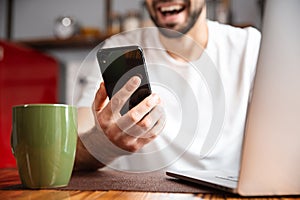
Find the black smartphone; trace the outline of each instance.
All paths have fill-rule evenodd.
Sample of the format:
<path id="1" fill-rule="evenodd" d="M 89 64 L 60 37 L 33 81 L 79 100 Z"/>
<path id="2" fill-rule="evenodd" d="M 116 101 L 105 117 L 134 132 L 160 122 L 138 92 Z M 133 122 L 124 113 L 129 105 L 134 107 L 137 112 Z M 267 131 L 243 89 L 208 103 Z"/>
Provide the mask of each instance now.
<path id="1" fill-rule="evenodd" d="M 148 75 L 143 51 L 141 47 L 137 46 L 121 46 L 123 47 L 103 48 L 97 51 L 97 58 L 100 68 L 101 73 L 103 78 L 108 96 L 111 99 L 114 94 L 120 90 L 131 77 L 135 76 L 139 76 L 141 79 L 141 83 L 139 87 L 132 95 L 125 104 L 122 109 L 121 112 L 122 115 L 129 111 L 130 109 L 134 107 L 144 99 L 152 93 L 151 89 Z"/>

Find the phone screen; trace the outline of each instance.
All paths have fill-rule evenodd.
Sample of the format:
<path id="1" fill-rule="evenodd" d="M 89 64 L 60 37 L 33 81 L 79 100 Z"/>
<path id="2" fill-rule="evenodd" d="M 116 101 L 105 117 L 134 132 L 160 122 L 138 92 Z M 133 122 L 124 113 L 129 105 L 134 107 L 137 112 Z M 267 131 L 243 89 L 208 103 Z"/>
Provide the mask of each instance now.
<path id="1" fill-rule="evenodd" d="M 135 106 L 152 93 L 147 72 L 146 65 L 142 49 L 138 46 L 129 46 L 127 47 L 123 47 L 111 48 L 103 49 L 99 50 L 97 55 L 102 75 L 109 98 L 112 98 L 113 95 L 120 90 L 129 79 L 134 76 L 139 76 L 141 79 L 141 85 L 132 95 L 121 110 L 122 115 Z"/>

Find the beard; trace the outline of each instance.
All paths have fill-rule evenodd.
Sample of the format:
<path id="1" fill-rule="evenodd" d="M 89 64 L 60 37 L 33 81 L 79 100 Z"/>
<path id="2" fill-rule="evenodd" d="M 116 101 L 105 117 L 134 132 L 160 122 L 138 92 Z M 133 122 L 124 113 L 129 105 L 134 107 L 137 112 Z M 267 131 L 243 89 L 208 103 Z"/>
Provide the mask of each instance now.
<path id="1" fill-rule="evenodd" d="M 192 11 L 188 11 L 188 16 L 185 23 L 180 25 L 176 28 L 178 24 L 174 23 L 175 24 L 169 23 L 171 24 L 161 25 L 159 21 L 155 15 L 150 12 L 150 6 L 155 10 L 156 8 L 156 4 L 159 2 L 156 0 L 154 0 L 152 4 L 153 5 L 148 5 L 147 4 L 147 9 L 151 19 L 156 26 L 159 27 L 159 30 L 161 34 L 168 38 L 177 38 L 181 37 L 185 34 L 188 33 L 195 24 L 199 17 L 202 12 L 205 3 L 200 6 L 196 8 Z M 190 7 L 190 1 L 188 0 L 184 0 L 186 5 L 187 5 L 185 9 L 189 9 Z M 165 0 L 161 2 L 176 2 L 176 0 Z"/>

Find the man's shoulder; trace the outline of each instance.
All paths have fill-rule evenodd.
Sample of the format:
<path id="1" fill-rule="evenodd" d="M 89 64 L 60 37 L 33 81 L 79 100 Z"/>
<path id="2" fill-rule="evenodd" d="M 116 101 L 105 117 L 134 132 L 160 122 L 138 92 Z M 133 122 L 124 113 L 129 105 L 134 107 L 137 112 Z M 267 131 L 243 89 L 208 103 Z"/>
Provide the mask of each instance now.
<path id="1" fill-rule="evenodd" d="M 260 43 L 261 38 L 261 34 L 259 30 L 253 27 L 243 27 L 243 28 L 230 25 L 226 24 L 222 24 L 218 22 L 212 21 L 208 21 L 208 26 L 211 34 L 216 42 L 221 44 L 225 42 L 231 45 L 235 45 L 240 46 L 243 44 L 248 45 L 259 45 Z"/>
<path id="2" fill-rule="evenodd" d="M 243 27 L 239 27 L 227 24 L 223 24 L 216 21 L 214 21 L 208 20 L 208 24 L 209 28 L 214 29 L 212 30 L 217 30 L 222 31 L 223 34 L 246 34 L 248 31 L 251 34 L 255 34 L 260 35 L 260 32 L 256 28 L 251 26 Z"/>

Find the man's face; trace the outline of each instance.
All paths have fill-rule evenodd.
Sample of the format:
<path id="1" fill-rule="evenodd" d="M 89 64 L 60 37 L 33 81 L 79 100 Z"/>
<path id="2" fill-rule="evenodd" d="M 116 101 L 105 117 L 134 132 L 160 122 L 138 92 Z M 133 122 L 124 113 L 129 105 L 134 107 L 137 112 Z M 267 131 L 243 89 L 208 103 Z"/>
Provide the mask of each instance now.
<path id="1" fill-rule="evenodd" d="M 198 18 L 205 4 L 205 0 L 146 0 L 147 8 L 151 18 L 156 26 L 163 28 L 169 29 L 173 32 L 166 31 L 162 31 L 163 34 L 168 37 L 178 37 L 173 31 L 177 31 L 183 34 L 187 33 L 194 25 Z"/>

